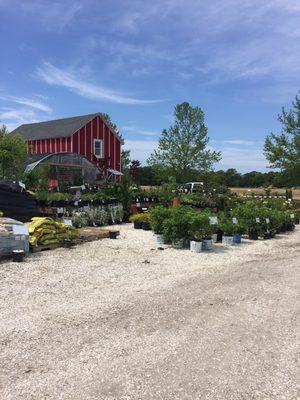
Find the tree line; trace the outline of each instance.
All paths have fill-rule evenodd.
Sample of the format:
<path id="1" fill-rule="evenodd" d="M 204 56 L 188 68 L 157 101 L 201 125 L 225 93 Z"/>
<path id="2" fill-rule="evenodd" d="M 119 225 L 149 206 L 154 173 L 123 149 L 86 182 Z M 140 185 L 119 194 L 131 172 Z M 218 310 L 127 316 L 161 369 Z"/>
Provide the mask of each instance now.
<path id="1" fill-rule="evenodd" d="M 268 172 L 260 172 L 256 171 L 248 172 L 243 174 L 232 168 L 225 171 L 221 170 L 215 171 L 200 172 L 194 171 L 190 174 L 190 178 L 185 182 L 189 181 L 210 182 L 216 185 L 225 185 L 229 187 L 262 187 L 271 186 L 280 188 L 294 185 L 288 183 L 288 178 L 281 173 L 272 171 Z M 156 169 L 151 166 L 140 166 L 137 168 L 132 169 L 132 165 L 130 165 L 130 170 L 132 174 L 132 181 L 141 186 L 157 186 L 167 181 L 166 177 L 169 174 L 160 174 Z M 136 165 L 136 159 L 132 162 Z"/>

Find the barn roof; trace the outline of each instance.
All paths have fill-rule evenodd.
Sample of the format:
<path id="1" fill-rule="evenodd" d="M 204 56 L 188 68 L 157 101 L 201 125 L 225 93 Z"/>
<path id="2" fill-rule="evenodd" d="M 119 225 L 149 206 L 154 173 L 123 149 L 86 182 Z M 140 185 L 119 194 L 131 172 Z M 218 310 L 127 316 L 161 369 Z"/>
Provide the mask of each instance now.
<path id="1" fill-rule="evenodd" d="M 95 117 L 99 115 L 101 117 L 100 113 L 91 114 L 61 119 L 29 124 L 23 124 L 10 133 L 13 134 L 20 134 L 24 136 L 26 140 L 45 139 L 49 138 L 68 137 L 70 136 L 84 126 L 89 122 Z"/>

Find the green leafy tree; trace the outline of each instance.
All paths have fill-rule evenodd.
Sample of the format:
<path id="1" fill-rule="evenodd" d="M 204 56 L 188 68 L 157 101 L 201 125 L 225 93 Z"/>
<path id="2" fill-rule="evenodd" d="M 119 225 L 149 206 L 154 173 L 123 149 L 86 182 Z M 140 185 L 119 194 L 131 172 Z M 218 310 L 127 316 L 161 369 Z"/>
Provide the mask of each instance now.
<path id="1" fill-rule="evenodd" d="M 0 128 L 0 139 L 5 135 L 9 133 L 9 132 L 6 126 L 4 125 L 3 124 Z"/>
<path id="2" fill-rule="evenodd" d="M 209 139 L 207 135 L 207 128 L 204 123 L 204 113 L 200 107 L 192 107 L 188 102 L 184 102 L 175 106 L 174 113 L 174 124 L 168 130 L 164 129 L 159 140 L 158 148 L 150 157 L 148 161 L 149 165 L 161 165 L 172 170 L 174 175 L 179 182 L 183 182 L 189 179 L 191 173 L 195 170 L 202 171 L 211 170 L 213 163 L 220 161 L 220 153 L 215 151 L 208 150 L 207 146 Z"/>
<path id="3" fill-rule="evenodd" d="M 23 136 L 19 135 L 14 135 L 8 134 L 6 127 L 2 127 L 0 135 L 0 178 L 3 179 L 14 180 L 18 180 L 22 178 L 24 170 L 24 163 L 27 157 L 27 152 L 25 140 Z"/>
<path id="4" fill-rule="evenodd" d="M 0 128 L 0 174 L 1 178 L 10 179 L 17 179 L 21 177 L 23 173 L 24 166 L 23 164 L 27 157 L 26 145 L 25 141 L 23 137 L 19 135 L 10 135 L 8 130 L 6 126 L 2 125 Z"/>
<path id="5" fill-rule="evenodd" d="M 121 146 L 124 146 L 125 141 L 123 137 L 119 131 L 119 129 L 116 124 L 114 124 L 111 120 L 110 116 L 106 113 L 101 113 L 102 119 L 118 134 L 121 140 Z M 130 162 L 131 162 L 130 157 L 130 150 L 126 150 L 122 149 L 121 152 L 121 170 L 123 171 L 129 168 Z"/>
<path id="6" fill-rule="evenodd" d="M 300 185 L 300 97 L 296 96 L 295 100 L 292 104 L 292 110 L 286 111 L 283 107 L 281 115 L 278 116 L 278 120 L 282 125 L 282 129 L 281 133 L 277 135 L 273 133 L 267 136 L 264 146 L 264 153 L 271 167 L 280 169 L 281 172 L 289 176 L 289 180 L 288 184 Z"/>

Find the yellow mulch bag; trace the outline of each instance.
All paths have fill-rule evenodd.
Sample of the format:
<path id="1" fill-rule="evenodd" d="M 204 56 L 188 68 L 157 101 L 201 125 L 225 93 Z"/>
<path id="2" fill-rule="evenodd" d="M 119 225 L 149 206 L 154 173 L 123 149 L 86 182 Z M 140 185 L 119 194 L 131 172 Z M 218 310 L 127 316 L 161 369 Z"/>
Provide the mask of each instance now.
<path id="1" fill-rule="evenodd" d="M 30 222 L 26 224 L 30 235 L 29 241 L 32 246 L 43 245 L 62 242 L 64 239 L 73 238 L 77 238 L 78 234 L 76 228 L 72 227 L 69 227 L 62 223 L 54 221 L 54 220 L 48 217 L 34 217 Z"/>

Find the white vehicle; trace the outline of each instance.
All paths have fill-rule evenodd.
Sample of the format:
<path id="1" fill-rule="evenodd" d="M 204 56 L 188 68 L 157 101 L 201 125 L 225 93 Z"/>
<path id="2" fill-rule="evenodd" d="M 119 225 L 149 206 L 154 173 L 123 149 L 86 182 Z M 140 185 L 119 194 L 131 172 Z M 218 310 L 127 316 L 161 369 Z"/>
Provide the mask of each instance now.
<path id="1" fill-rule="evenodd" d="M 204 190 L 204 183 L 202 182 L 189 182 L 187 183 L 186 183 L 179 188 L 179 190 L 181 193 L 185 193 L 187 194 L 203 192 Z"/>

